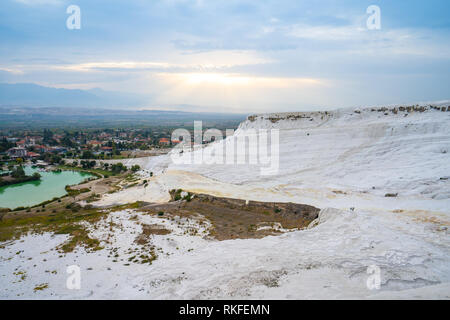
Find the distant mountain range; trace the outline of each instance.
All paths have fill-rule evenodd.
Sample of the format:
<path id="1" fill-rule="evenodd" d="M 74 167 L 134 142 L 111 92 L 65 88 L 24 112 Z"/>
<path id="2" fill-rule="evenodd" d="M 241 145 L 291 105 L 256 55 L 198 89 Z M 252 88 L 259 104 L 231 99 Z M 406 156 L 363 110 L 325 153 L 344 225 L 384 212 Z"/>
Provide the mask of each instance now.
<path id="1" fill-rule="evenodd" d="M 68 127 L 102 127 L 155 126 L 192 126 L 194 120 L 202 120 L 207 125 L 227 126 L 227 128 L 235 128 L 247 115 L 239 114 L 214 112 L 206 112 L 209 108 L 187 105 L 170 106 L 166 108 L 171 110 L 151 110 L 147 109 L 148 97 L 131 94 L 111 92 L 96 88 L 88 90 L 52 88 L 28 83 L 20 83 L 14 84 L 0 83 L 0 130 L 10 128 Z"/>
<path id="2" fill-rule="evenodd" d="M 145 106 L 147 101 L 142 96 L 129 94 L 105 91 L 97 88 L 88 90 L 55 88 L 42 86 L 29 83 L 18 83 L 14 84 L 4 83 L 0 83 L 0 106 L 40 107 L 106 107 L 110 108 L 133 107 L 139 108 Z"/>
<path id="3" fill-rule="evenodd" d="M 146 127 L 150 126 L 171 127 L 192 127 L 195 120 L 202 120 L 205 127 L 213 127 L 221 129 L 228 128 L 232 129 L 237 127 L 241 121 L 245 120 L 246 115 L 242 114 L 220 113 L 194 112 L 155 110 L 117 109 L 98 108 L 88 107 L 84 108 L 76 107 L 66 107 L 62 108 L 54 107 L 29 107 L 7 106 L 0 106 L 0 136 L 3 129 L 17 129 L 60 128 L 91 128 Z"/>

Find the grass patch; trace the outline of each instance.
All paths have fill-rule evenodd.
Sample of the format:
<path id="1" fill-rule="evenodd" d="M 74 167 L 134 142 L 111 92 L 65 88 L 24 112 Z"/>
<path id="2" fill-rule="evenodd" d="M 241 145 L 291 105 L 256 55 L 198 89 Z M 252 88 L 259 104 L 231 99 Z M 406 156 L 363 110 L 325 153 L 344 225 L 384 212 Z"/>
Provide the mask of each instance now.
<path id="1" fill-rule="evenodd" d="M 67 185 L 65 188 L 66 191 L 68 196 L 73 197 L 74 197 L 82 193 L 86 193 L 92 191 L 88 188 L 74 189 Z"/>
<path id="2" fill-rule="evenodd" d="M 118 211 L 128 209 L 138 209 L 143 207 L 144 205 L 145 207 L 145 202 L 141 201 L 139 201 L 129 204 L 120 205 L 116 206 L 113 208 L 110 209 L 113 211 Z"/>
<path id="3" fill-rule="evenodd" d="M 58 168 L 69 171 L 75 171 L 87 173 L 91 174 L 99 178 L 103 178 L 103 177 L 107 178 L 115 175 L 113 172 L 101 169 L 85 169 L 77 167 L 68 166 L 64 165 L 59 165 Z"/>
<path id="4" fill-rule="evenodd" d="M 182 199 L 181 195 L 182 191 L 182 189 L 173 189 L 169 191 L 170 196 L 171 194 L 172 201 L 177 201 Z"/>
<path id="5" fill-rule="evenodd" d="M 48 215 L 12 218 L 3 219 L 0 223 L 0 241 L 6 241 L 20 238 L 24 234 L 31 232 L 35 233 L 52 232 L 55 234 L 66 234 L 70 235 L 69 240 L 60 248 L 65 252 L 71 252 L 76 246 L 80 245 L 93 250 L 100 250 L 99 241 L 88 236 L 88 231 L 79 223 L 83 221 L 90 223 L 94 223 L 107 216 L 108 212 L 102 211 L 93 208 L 85 209 L 76 204 L 76 209 L 71 207 L 54 214 Z"/>
<path id="6" fill-rule="evenodd" d="M 87 203 L 89 203 L 97 201 L 101 198 L 101 195 L 94 193 L 95 194 L 91 194 L 86 200 Z"/>
<path id="7" fill-rule="evenodd" d="M 59 247 L 64 253 L 71 252 L 78 246 L 82 246 L 93 251 L 104 249 L 100 245 L 99 239 L 90 238 L 88 233 L 85 229 L 80 226 L 74 226 L 73 230 L 70 231 L 71 227 L 65 228 L 64 232 L 68 232 L 71 236 L 69 240 Z"/>
<path id="8" fill-rule="evenodd" d="M 35 293 L 37 291 L 41 291 L 48 288 L 48 284 L 46 283 L 38 285 L 34 288 Z"/>

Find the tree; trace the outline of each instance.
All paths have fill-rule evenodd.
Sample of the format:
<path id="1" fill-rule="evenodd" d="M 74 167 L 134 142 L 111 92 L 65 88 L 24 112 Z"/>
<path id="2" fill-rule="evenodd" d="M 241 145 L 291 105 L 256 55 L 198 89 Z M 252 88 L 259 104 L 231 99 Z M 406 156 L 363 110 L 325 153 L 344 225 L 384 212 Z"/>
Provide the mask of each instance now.
<path id="1" fill-rule="evenodd" d="M 125 171 L 127 170 L 125 166 L 121 163 L 119 163 L 111 165 L 111 171 L 116 174 L 119 173 L 123 172 L 121 171 Z"/>
<path id="2" fill-rule="evenodd" d="M 38 172 L 34 172 L 36 173 L 33 173 L 32 177 L 36 179 L 37 180 L 38 180 L 42 177 L 41 176 Z"/>
<path id="3" fill-rule="evenodd" d="M 44 144 L 47 144 L 52 145 L 56 144 L 56 142 L 53 138 L 53 133 L 48 129 L 44 129 L 43 136 L 43 140 Z"/>
<path id="4" fill-rule="evenodd" d="M 57 163 L 55 164 L 61 163 L 62 159 L 60 156 L 56 155 L 51 155 L 50 160 L 49 158 L 49 162 L 52 164 L 54 164 Z"/>
<path id="5" fill-rule="evenodd" d="M 0 153 L 4 152 L 11 148 L 15 146 L 15 143 L 10 142 L 4 137 L 0 142 Z"/>
<path id="6" fill-rule="evenodd" d="M 64 146 L 69 147 L 71 148 L 76 146 L 74 142 L 70 139 L 69 135 L 66 132 L 66 135 L 62 138 L 61 143 Z"/>
<path id="7" fill-rule="evenodd" d="M 138 165 L 134 165 L 131 167 L 131 171 L 134 172 L 136 172 L 140 170 L 140 166 Z"/>
<path id="8" fill-rule="evenodd" d="M 17 179 L 25 177 L 25 173 L 24 170 L 22 166 L 18 166 L 12 171 L 11 175 L 12 177 Z"/>
<path id="9" fill-rule="evenodd" d="M 82 154 L 81 158 L 84 159 L 90 159 L 94 158 L 94 156 L 92 152 L 88 150 L 89 151 L 84 151 Z"/>

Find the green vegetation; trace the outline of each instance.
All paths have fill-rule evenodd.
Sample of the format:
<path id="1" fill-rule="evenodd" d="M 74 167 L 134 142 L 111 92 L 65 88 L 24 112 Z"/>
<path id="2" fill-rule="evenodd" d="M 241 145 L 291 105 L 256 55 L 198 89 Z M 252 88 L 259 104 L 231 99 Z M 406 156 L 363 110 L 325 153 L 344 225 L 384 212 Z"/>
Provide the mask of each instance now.
<path id="1" fill-rule="evenodd" d="M 183 189 L 173 189 L 169 191 L 170 196 L 171 194 L 172 201 L 184 200 L 185 201 L 190 202 L 193 198 L 193 194 L 190 192 L 186 192 L 186 195 L 182 196 Z"/>
<path id="2" fill-rule="evenodd" d="M 87 203 L 89 203 L 97 201 L 102 197 L 98 194 L 94 193 L 90 195 L 86 200 Z"/>
<path id="3" fill-rule="evenodd" d="M 16 166 L 11 172 L 11 176 L 16 179 L 18 179 L 26 177 L 26 175 L 24 170 L 22 166 Z"/>
<path id="4" fill-rule="evenodd" d="M 40 233 L 45 232 L 52 232 L 56 234 L 66 234 L 70 235 L 69 240 L 59 248 L 64 252 L 70 252 L 77 246 L 82 246 L 93 251 L 101 249 L 98 240 L 90 238 L 88 232 L 84 226 L 79 224 L 82 220 L 89 223 L 94 223 L 107 216 L 108 212 L 88 207 L 83 208 L 75 203 L 67 206 L 67 208 L 58 210 L 58 212 L 49 215 L 16 217 L 4 218 L 0 221 L 0 241 L 5 241 L 13 239 L 18 239 L 22 235 L 28 232 Z"/>
<path id="5" fill-rule="evenodd" d="M 91 169 L 86 169 L 78 167 L 74 167 L 65 165 L 61 165 L 57 167 L 63 170 L 69 170 L 83 172 L 91 174 L 99 178 L 106 177 L 106 178 L 111 176 L 115 174 L 111 172 L 106 170 L 99 169 L 95 169 L 89 168 Z"/>
<path id="6" fill-rule="evenodd" d="M 74 161 L 71 165 L 62 165 L 58 166 L 60 169 L 77 171 L 89 173 L 96 176 L 100 178 L 104 177 L 107 178 L 127 171 L 127 167 L 120 163 L 110 165 L 106 163 L 103 165 L 103 169 L 93 167 L 97 164 L 95 160 L 89 161 L 85 160 L 81 160 L 79 164 L 83 167 L 78 167 L 78 162 Z"/>
<path id="7" fill-rule="evenodd" d="M 37 291 L 41 291 L 47 288 L 48 288 L 48 284 L 46 283 L 38 285 L 34 288 L 35 293 Z"/>
<path id="8" fill-rule="evenodd" d="M 145 204 L 145 202 L 139 201 L 136 202 L 128 204 L 121 205 L 115 206 L 116 207 L 109 209 L 112 211 L 116 211 L 128 209 L 137 209 L 142 208 Z"/>
<path id="9" fill-rule="evenodd" d="M 109 167 L 111 167 L 111 171 L 115 174 L 119 174 L 119 173 L 127 171 L 126 165 L 125 167 L 122 163 L 116 163 L 118 164 L 113 164 Z"/>
<path id="10" fill-rule="evenodd" d="M 131 168 L 131 170 L 133 173 L 139 171 L 141 169 L 139 165 L 133 165 Z"/>
<path id="11" fill-rule="evenodd" d="M 6 174 L 3 175 L 4 178 L 0 177 L 0 187 L 3 186 L 12 185 L 20 183 L 32 181 L 36 181 L 41 179 L 41 175 L 37 172 L 33 173 L 33 175 L 29 176 L 26 175 L 24 170 L 22 166 L 20 165 L 15 166 L 9 165 L 10 173 Z M 6 178 L 7 176 L 11 177 L 7 180 Z"/>
<path id="12" fill-rule="evenodd" d="M 69 186 L 66 186 L 65 189 L 68 195 L 69 196 L 74 197 L 82 193 L 86 193 L 92 191 L 88 188 L 77 189 L 73 189 Z"/>
<path id="13" fill-rule="evenodd" d="M 4 137 L 4 138 L 0 140 L 0 153 L 6 152 L 9 149 L 15 146 L 15 144 L 11 142 L 7 142 L 9 141 Z"/>
<path id="14" fill-rule="evenodd" d="M 71 238 L 59 248 L 64 252 L 71 252 L 78 246 L 82 246 L 93 251 L 104 249 L 100 245 L 99 239 L 90 238 L 87 230 L 79 225 L 72 225 L 70 226 L 66 226 L 63 231 L 63 227 L 57 232 L 54 234 L 70 234 Z"/>
<path id="15" fill-rule="evenodd" d="M 81 160 L 80 162 L 80 166 L 81 165 L 83 169 L 90 169 L 95 167 L 96 165 L 96 161 L 94 160 Z"/>
<path id="16" fill-rule="evenodd" d="M 177 201 L 182 199 L 181 195 L 182 191 L 182 189 L 173 189 L 169 191 L 170 194 L 173 201 Z"/>
<path id="17" fill-rule="evenodd" d="M 194 195 L 190 192 L 187 192 L 187 195 L 186 195 L 181 199 L 186 201 L 189 202 L 192 200 L 193 196 Z"/>

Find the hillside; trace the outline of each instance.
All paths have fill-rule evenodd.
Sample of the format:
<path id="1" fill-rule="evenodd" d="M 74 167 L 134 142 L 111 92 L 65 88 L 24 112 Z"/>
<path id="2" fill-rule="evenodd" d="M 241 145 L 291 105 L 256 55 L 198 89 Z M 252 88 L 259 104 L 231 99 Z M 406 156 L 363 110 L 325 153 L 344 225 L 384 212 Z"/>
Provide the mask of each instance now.
<path id="1" fill-rule="evenodd" d="M 279 171 L 269 176 L 260 175 L 262 165 L 239 165 L 235 164 L 229 165 L 169 165 L 167 170 L 182 170 L 200 174 L 205 177 L 243 187 L 267 188 L 283 197 L 297 189 L 303 191 L 298 193 L 302 200 L 308 194 L 316 192 L 312 197 L 317 198 L 320 194 L 332 196 L 335 190 L 363 199 L 370 197 L 383 197 L 387 193 L 398 193 L 399 198 L 405 198 L 409 201 L 419 200 L 444 200 L 450 197 L 450 187 L 448 179 L 450 168 L 449 154 L 450 150 L 450 112 L 435 109 L 427 107 L 401 108 L 375 108 L 326 112 L 271 114 L 252 116 L 240 125 L 234 137 L 208 147 L 225 152 L 227 144 L 236 143 L 239 136 L 266 135 L 259 129 L 279 129 Z M 254 193 L 250 193 L 248 197 L 259 197 Z"/>
<path id="2" fill-rule="evenodd" d="M 138 163 L 143 167 L 138 182 L 121 191 L 105 195 L 95 206 L 109 206 L 143 201 L 154 204 L 146 209 L 125 209 L 109 213 L 108 219 L 91 226 L 91 235 L 99 239 L 105 249 L 90 253 L 83 248 L 63 255 L 52 250 L 66 240 L 65 235 L 30 235 L 1 249 L 4 277 L 0 277 L 1 284 L 7 280 L 12 289 L 5 297 L 21 293 L 24 297 L 194 299 L 209 298 L 279 299 L 350 298 L 378 299 L 383 298 L 448 299 L 450 292 L 450 183 L 448 179 L 450 170 L 450 112 L 442 106 L 428 106 L 350 109 L 325 112 L 268 114 L 251 116 L 240 125 L 234 136 L 213 143 L 195 152 L 209 152 L 222 150 L 236 139 L 262 137 L 265 129 L 277 129 L 279 134 L 279 169 L 270 175 L 260 174 L 265 164 L 186 164 L 193 154 L 177 147 L 169 155 L 129 160 L 126 165 Z M 201 202 L 191 204 L 191 209 L 198 205 L 200 216 L 175 203 L 169 203 L 172 189 L 182 189 L 193 193 L 245 200 L 245 204 L 257 201 L 302 204 L 320 209 L 318 217 L 306 229 L 288 230 L 271 225 L 254 227 L 263 230 L 271 229 L 280 235 L 261 238 L 231 237 L 211 239 L 217 220 L 230 230 L 239 230 L 239 220 L 227 220 L 227 209 L 219 214 Z M 82 265 L 85 284 L 81 291 L 69 292 L 63 286 L 64 275 L 42 277 L 42 270 L 57 270 L 76 262 Z M 17 267 L 28 270 L 30 277 L 49 284 L 50 289 L 38 293 L 29 291 L 24 284 L 10 284 L 15 278 L 11 275 Z M 155 225 L 165 229 L 150 237 L 150 247 L 139 247 L 136 243 L 139 235 Z M 132 261 L 144 251 L 158 256 L 149 267 Z M 374 267 L 380 270 L 380 288 L 372 290 L 366 284 Z M 46 262 L 37 271 L 27 259 L 40 251 Z M 114 260 L 114 253 L 121 258 L 130 256 L 129 263 Z M 180 156 L 184 163 L 174 164 L 171 157 Z M 274 211 L 258 213 L 269 216 L 279 212 L 275 206 Z M 37 241 L 46 245 L 38 248 L 32 245 Z M 251 154 L 255 152 L 254 146 L 246 150 Z M 249 225 L 245 232 L 251 232 L 253 227 Z M 160 211 L 169 204 L 173 208 Z"/>
<path id="3" fill-rule="evenodd" d="M 248 276 L 255 273 L 258 265 L 264 266 L 265 272 L 288 273 L 279 289 L 252 291 L 252 298 L 365 297 L 402 297 L 441 297 L 449 292 L 448 274 L 449 266 L 450 183 L 448 179 L 450 170 L 450 112 L 443 105 L 432 107 L 427 106 L 349 109 L 326 112 L 269 114 L 251 116 L 240 125 L 234 137 L 210 145 L 204 149 L 221 150 L 234 139 L 244 136 L 261 135 L 260 129 L 278 129 L 280 142 L 279 172 L 270 176 L 262 176 L 259 165 L 173 164 L 168 156 L 148 161 L 146 169 L 160 172 L 146 190 L 137 188 L 106 197 L 101 203 L 121 203 L 135 198 L 164 202 L 166 191 L 175 188 L 221 196 L 251 200 L 292 202 L 309 204 L 323 209 L 318 227 L 305 231 L 301 231 L 277 238 L 266 238 L 257 243 L 250 241 L 220 246 L 220 257 L 212 252 L 200 258 L 197 267 L 213 258 L 224 263 L 233 256 L 238 260 L 236 269 L 246 268 Z M 365 287 L 366 267 L 372 264 L 379 265 L 383 274 L 381 292 L 368 291 Z M 252 257 L 253 264 L 249 265 L 239 260 L 242 252 L 242 259 Z M 234 278 L 229 270 L 221 279 Z M 208 278 L 208 270 L 206 266 L 200 276 Z M 220 294 L 212 297 L 229 296 L 222 290 L 217 289 Z M 190 159 L 191 154 L 185 152 L 182 156 Z M 304 265 L 312 264 L 311 271 Z"/>
<path id="4" fill-rule="evenodd" d="M 87 107 L 94 108 L 104 107 L 112 108 L 119 107 L 141 107 L 146 105 L 146 100 L 142 97 L 135 95 L 106 91 L 99 89 L 92 89 L 88 90 L 56 88 L 43 86 L 31 83 L 0 83 L 0 106 L 41 107 L 56 107 L 60 108 Z"/>

